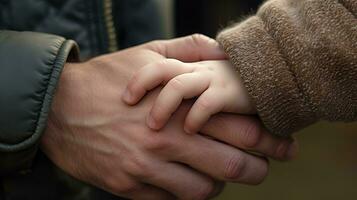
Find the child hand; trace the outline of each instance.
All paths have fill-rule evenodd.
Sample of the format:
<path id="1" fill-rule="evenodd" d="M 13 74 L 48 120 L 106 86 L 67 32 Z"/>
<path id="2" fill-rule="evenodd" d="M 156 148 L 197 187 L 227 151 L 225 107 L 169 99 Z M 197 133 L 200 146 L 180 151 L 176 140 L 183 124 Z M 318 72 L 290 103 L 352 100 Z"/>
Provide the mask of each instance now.
<path id="1" fill-rule="evenodd" d="M 183 99 L 198 98 L 190 110 L 185 119 L 184 130 L 189 133 L 196 133 L 212 115 L 221 112 L 226 112 L 246 114 L 255 113 L 255 109 L 243 84 L 237 72 L 234 71 L 229 61 L 205 61 L 193 63 L 184 63 L 180 61 L 172 59 L 168 59 L 163 62 L 150 64 L 139 70 L 130 81 L 123 96 L 122 100 L 131 106 L 139 102 L 146 92 L 162 84 L 165 85 L 158 96 L 147 118 L 147 124 L 151 129 L 158 130 L 162 128 L 181 103 Z"/>

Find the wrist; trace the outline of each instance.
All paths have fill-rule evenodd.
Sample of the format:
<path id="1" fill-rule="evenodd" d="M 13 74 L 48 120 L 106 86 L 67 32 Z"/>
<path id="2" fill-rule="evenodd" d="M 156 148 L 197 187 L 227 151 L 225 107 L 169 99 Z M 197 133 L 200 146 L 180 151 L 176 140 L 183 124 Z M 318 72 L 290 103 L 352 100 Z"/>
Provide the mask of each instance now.
<path id="1" fill-rule="evenodd" d="M 61 74 L 59 77 L 58 82 L 52 101 L 48 116 L 45 130 L 40 141 L 40 148 L 54 164 L 55 164 L 65 171 L 70 172 L 75 167 L 74 163 L 67 160 L 65 155 L 69 155 L 64 152 L 63 148 L 70 149 L 75 148 L 73 143 L 76 138 L 75 130 L 71 124 L 75 123 L 75 119 L 79 116 L 74 114 L 79 112 L 79 106 L 85 102 L 78 98 L 81 91 L 79 86 L 83 79 L 81 70 L 80 63 L 73 63 L 67 62 L 64 66 Z"/>
<path id="2" fill-rule="evenodd" d="M 51 106 L 50 108 L 45 130 L 42 137 L 40 142 L 41 146 L 41 148 L 45 142 L 49 139 L 50 139 L 54 132 L 57 132 L 60 128 L 64 126 L 63 117 L 63 110 L 65 109 L 68 93 L 70 92 L 69 89 L 71 87 L 72 83 L 71 83 L 75 76 L 78 76 L 74 66 L 79 64 L 73 63 L 69 62 L 65 63 L 60 76 L 59 77 L 58 83 L 53 96 Z"/>

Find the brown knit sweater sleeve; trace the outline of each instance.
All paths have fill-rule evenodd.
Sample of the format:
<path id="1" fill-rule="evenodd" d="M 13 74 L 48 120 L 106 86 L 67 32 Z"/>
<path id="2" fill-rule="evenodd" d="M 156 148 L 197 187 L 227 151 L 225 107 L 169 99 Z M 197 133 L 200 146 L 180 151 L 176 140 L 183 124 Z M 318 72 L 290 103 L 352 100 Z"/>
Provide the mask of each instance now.
<path id="1" fill-rule="evenodd" d="M 259 115 L 267 128 L 277 135 L 286 136 L 319 120 L 338 121 L 353 121 L 357 119 L 357 0 L 270 0 L 263 5 L 255 16 L 249 18 L 245 21 L 223 31 L 218 36 L 218 40 L 225 50 L 242 78 L 256 106 Z"/>

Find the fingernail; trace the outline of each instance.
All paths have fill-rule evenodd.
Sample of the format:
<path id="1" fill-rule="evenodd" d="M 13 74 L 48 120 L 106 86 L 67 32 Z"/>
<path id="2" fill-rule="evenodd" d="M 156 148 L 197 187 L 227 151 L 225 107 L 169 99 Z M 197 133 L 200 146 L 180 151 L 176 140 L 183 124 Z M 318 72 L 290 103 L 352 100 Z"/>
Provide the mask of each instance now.
<path id="1" fill-rule="evenodd" d="M 278 145 L 276 150 L 275 152 L 275 156 L 279 159 L 285 159 L 287 155 L 287 152 L 289 148 L 290 144 L 288 141 L 282 140 L 279 145 Z"/>
<path id="2" fill-rule="evenodd" d="M 184 127 L 184 131 L 188 134 L 194 134 L 194 132 L 186 127 Z"/>
<path id="3" fill-rule="evenodd" d="M 286 158 L 291 159 L 295 158 L 297 156 L 298 150 L 298 145 L 296 141 L 295 141 L 290 144 L 286 153 Z"/>
<path id="4" fill-rule="evenodd" d="M 156 129 L 157 125 L 156 121 L 154 119 L 150 114 L 147 118 L 147 126 L 148 124 L 149 128 L 154 129 Z"/>
<path id="5" fill-rule="evenodd" d="M 126 89 L 123 95 L 123 99 L 124 101 L 129 103 L 131 100 L 131 96 L 132 98 L 130 91 Z"/>

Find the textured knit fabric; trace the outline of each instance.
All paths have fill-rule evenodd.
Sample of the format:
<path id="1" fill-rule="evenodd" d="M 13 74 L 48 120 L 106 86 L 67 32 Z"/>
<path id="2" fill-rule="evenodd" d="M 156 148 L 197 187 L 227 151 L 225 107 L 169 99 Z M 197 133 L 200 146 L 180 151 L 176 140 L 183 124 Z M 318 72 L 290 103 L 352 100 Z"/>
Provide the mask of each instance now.
<path id="1" fill-rule="evenodd" d="M 357 0 L 269 0 L 259 10 L 257 14 L 240 23 L 228 28 L 220 33 L 217 39 L 226 51 L 244 82 L 256 106 L 258 113 L 265 125 L 272 133 L 282 136 L 286 136 L 319 120 L 338 121 L 352 121 L 357 120 Z"/>

